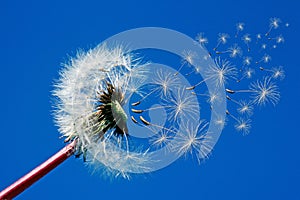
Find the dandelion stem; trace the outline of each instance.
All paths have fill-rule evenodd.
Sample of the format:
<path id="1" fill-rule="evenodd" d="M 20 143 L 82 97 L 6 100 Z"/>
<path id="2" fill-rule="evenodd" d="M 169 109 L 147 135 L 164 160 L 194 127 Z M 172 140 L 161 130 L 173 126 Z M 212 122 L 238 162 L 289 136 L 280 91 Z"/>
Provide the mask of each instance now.
<path id="1" fill-rule="evenodd" d="M 43 163 L 24 176 L 8 187 L 2 191 L 0 193 L 0 199 L 3 200 L 8 199 L 6 200 L 11 199 L 15 197 L 40 179 L 72 155 L 74 154 L 75 150 L 76 140 L 74 140 L 74 141 L 63 148 L 58 152 Z"/>

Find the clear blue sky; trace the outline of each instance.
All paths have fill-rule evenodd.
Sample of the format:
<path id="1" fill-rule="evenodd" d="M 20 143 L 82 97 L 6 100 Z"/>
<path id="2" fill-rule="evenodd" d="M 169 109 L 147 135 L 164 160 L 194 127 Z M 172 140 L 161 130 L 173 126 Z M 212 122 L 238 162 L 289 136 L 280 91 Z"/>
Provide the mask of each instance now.
<path id="1" fill-rule="evenodd" d="M 255 199 L 300 199 L 300 145 L 299 124 L 300 80 L 299 44 L 300 24 L 299 5 L 293 1 L 266 0 L 228 1 L 196 1 L 186 0 L 179 3 L 175 1 L 120 1 L 116 2 L 86 1 L 27 1 L 1 0 L 0 5 L 0 60 L 1 71 L 0 76 L 1 94 L 0 103 L 1 107 L 0 122 L 1 129 L 0 150 L 1 154 L 0 169 L 0 191 L 64 146 L 51 115 L 51 92 L 54 78 L 58 78 L 59 65 L 68 59 L 67 55 L 73 55 L 80 48 L 87 49 L 96 45 L 110 36 L 128 29 L 147 26 L 155 26 L 173 29 L 193 37 L 199 32 L 205 32 L 209 40 L 214 40 L 219 32 L 232 31 L 236 22 L 243 21 L 253 29 L 267 26 L 269 18 L 276 16 L 292 24 L 286 32 L 286 41 L 281 51 L 272 58 L 285 67 L 286 78 L 280 86 L 282 94 L 281 102 L 274 108 L 270 106 L 256 112 L 251 134 L 244 137 L 229 128 L 225 128 L 212 156 L 208 161 L 198 167 L 193 160 L 176 162 L 165 169 L 146 175 L 134 177 L 131 181 L 121 180 L 110 181 L 91 174 L 81 161 L 72 157 L 17 198 L 21 200 L 50 199 L 160 199 L 201 199 L 205 200 L 222 199 L 238 200 Z"/>

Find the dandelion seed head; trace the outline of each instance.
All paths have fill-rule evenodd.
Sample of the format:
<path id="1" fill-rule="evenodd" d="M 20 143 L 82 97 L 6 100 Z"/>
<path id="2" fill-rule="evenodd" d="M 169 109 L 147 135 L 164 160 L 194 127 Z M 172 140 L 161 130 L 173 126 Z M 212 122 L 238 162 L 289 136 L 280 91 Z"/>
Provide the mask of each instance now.
<path id="1" fill-rule="evenodd" d="M 92 163 L 102 163 L 106 168 L 121 174 L 125 176 L 125 172 L 146 170 L 140 164 L 148 162 L 147 156 L 138 151 L 132 151 L 129 156 L 127 151 L 120 149 L 118 145 L 119 135 L 127 136 L 128 132 L 126 124 L 127 116 L 122 107 L 125 99 L 125 95 L 131 94 L 133 88 L 138 88 L 135 84 L 143 82 L 145 69 L 139 59 L 129 54 L 124 53 L 123 47 L 119 46 L 110 49 L 105 44 L 85 52 L 79 52 L 76 58 L 72 58 L 70 62 L 66 64 L 64 68 L 60 73 L 60 79 L 56 84 L 53 94 L 57 99 L 55 114 L 55 121 L 58 126 L 60 131 L 67 141 L 78 139 L 76 150 L 77 155 L 81 154 Z M 123 140 L 123 144 L 127 143 Z M 135 163 L 131 161 L 134 159 Z"/>

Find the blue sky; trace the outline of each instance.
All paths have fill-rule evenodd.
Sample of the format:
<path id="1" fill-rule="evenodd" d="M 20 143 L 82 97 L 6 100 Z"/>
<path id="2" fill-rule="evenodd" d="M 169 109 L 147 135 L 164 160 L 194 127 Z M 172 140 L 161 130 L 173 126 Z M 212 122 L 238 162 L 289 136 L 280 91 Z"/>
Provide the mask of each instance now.
<path id="1" fill-rule="evenodd" d="M 291 24 L 285 33 L 286 40 L 283 48 L 273 55 L 273 60 L 285 66 L 286 78 L 280 85 L 282 97 L 280 102 L 275 108 L 268 106 L 256 112 L 250 135 L 244 137 L 229 127 L 224 130 L 211 158 L 199 167 L 194 160 L 179 161 L 164 169 L 150 174 L 134 177 L 131 181 L 123 180 L 106 180 L 97 175 L 92 175 L 80 160 L 72 157 L 22 194 L 16 199 L 133 199 L 203 199 L 207 200 L 220 199 L 300 199 L 300 193 L 299 118 L 300 84 L 299 80 L 300 64 L 298 57 L 300 20 L 299 7 L 296 3 L 276 0 L 226 1 L 193 1 L 187 0 L 179 2 L 171 1 L 131 1 L 105 2 L 89 1 L 0 1 L 0 23 L 1 97 L 0 101 L 1 109 L 0 121 L 1 129 L 0 151 L 2 152 L 0 170 L 0 189 L 4 188 L 46 159 L 65 145 L 59 138 L 59 133 L 54 125 L 51 113 L 51 92 L 54 78 L 58 78 L 58 72 L 61 68 L 60 64 L 68 60 L 68 55 L 74 55 L 79 48 L 86 49 L 93 47 L 110 36 L 129 29 L 147 26 L 165 27 L 179 31 L 193 37 L 200 32 L 204 32 L 209 39 L 213 41 L 219 32 L 233 31 L 236 22 L 242 21 L 251 26 L 253 31 L 267 27 L 269 18 L 276 16 Z"/>

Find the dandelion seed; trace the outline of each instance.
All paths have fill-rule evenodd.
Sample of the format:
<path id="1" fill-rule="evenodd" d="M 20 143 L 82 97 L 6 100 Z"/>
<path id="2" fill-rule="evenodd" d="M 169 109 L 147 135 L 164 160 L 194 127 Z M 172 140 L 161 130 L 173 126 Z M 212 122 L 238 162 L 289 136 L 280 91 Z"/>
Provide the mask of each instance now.
<path id="1" fill-rule="evenodd" d="M 247 114 L 248 116 L 252 115 L 253 111 L 253 107 L 251 103 L 250 102 L 242 101 L 238 101 L 228 96 L 226 96 L 226 99 L 231 102 L 232 102 L 238 106 L 238 107 L 237 111 L 241 114 Z"/>
<path id="2" fill-rule="evenodd" d="M 185 89 L 181 88 L 183 89 L 178 89 L 176 93 L 172 93 L 168 98 L 164 100 L 163 104 L 167 110 L 169 114 L 168 118 L 170 121 L 187 120 L 195 119 L 199 112 L 199 108 L 197 102 L 196 100 L 195 102 L 195 97 L 193 97 L 191 93 L 188 93 Z"/>
<path id="3" fill-rule="evenodd" d="M 215 124 L 222 128 L 226 125 L 226 121 L 225 118 L 217 118 L 214 122 Z"/>
<path id="4" fill-rule="evenodd" d="M 176 77 L 170 72 L 163 71 L 162 68 L 161 70 L 157 70 L 153 79 L 153 84 L 156 85 L 155 90 L 157 90 L 160 94 L 161 97 L 168 96 L 171 91 L 174 90 L 180 86 L 180 80 Z"/>
<path id="5" fill-rule="evenodd" d="M 192 90 L 203 83 L 204 83 L 208 80 L 212 79 L 215 83 L 217 87 L 218 87 L 225 84 L 229 79 L 235 79 L 237 74 L 237 70 L 236 69 L 229 61 L 225 60 L 223 60 L 219 57 L 218 56 L 215 60 L 215 65 L 210 66 L 206 73 L 206 78 L 202 80 L 196 84 L 190 87 L 187 87 L 186 90 Z"/>
<path id="6" fill-rule="evenodd" d="M 243 119 L 239 119 L 236 124 L 235 127 L 237 131 L 239 131 L 243 132 L 244 136 L 245 135 L 249 134 L 251 127 L 251 120 L 249 119 L 245 120 Z"/>
<path id="7" fill-rule="evenodd" d="M 193 124 L 189 123 L 184 124 L 182 128 L 184 130 L 178 134 L 179 139 L 176 142 L 173 146 L 173 151 L 180 155 L 184 155 L 191 154 L 191 155 L 196 154 L 199 164 L 201 160 L 201 159 L 206 158 L 210 152 L 211 152 L 212 148 L 209 141 L 210 139 L 209 137 L 205 135 L 206 130 L 208 123 L 204 122 L 205 121 L 201 121 L 197 124 Z"/>
<path id="8" fill-rule="evenodd" d="M 235 36 L 237 39 L 239 32 L 240 32 L 244 30 L 244 28 L 245 24 L 241 22 L 240 22 L 236 24 L 236 32 Z"/>
<path id="9" fill-rule="evenodd" d="M 266 54 L 260 59 L 262 60 L 257 61 L 256 64 L 263 62 L 266 63 L 270 62 L 271 58 L 271 56 L 267 54 Z"/>
<path id="10" fill-rule="evenodd" d="M 267 45 L 266 44 L 262 44 L 261 47 L 261 49 L 265 50 L 267 47 Z"/>
<path id="11" fill-rule="evenodd" d="M 274 40 L 277 42 L 275 43 L 281 44 L 279 43 L 284 43 L 284 37 L 281 35 L 278 36 L 274 38 L 268 38 L 268 40 Z"/>
<path id="12" fill-rule="evenodd" d="M 184 51 L 183 54 L 183 62 L 188 64 L 189 65 L 193 65 L 196 54 L 194 52 L 190 51 Z"/>
<path id="13" fill-rule="evenodd" d="M 273 29 L 277 29 L 278 28 L 280 23 L 281 23 L 281 20 L 278 18 L 277 18 L 273 17 L 275 18 L 270 18 L 269 29 L 266 33 L 265 36 L 268 36 Z"/>
<path id="14" fill-rule="evenodd" d="M 217 86 L 219 85 L 223 85 L 230 79 L 235 79 L 237 74 L 237 70 L 236 69 L 229 61 L 223 60 L 219 57 L 215 59 L 215 64 L 217 65 L 211 66 L 207 72 L 207 76 L 211 79 L 215 80 Z"/>
<path id="15" fill-rule="evenodd" d="M 243 74 L 241 78 L 236 81 L 239 82 L 246 78 L 251 79 L 249 78 L 253 78 L 252 77 L 255 72 L 252 68 L 246 68 L 243 72 Z"/>
<path id="16" fill-rule="evenodd" d="M 188 66 L 193 66 L 194 64 L 194 60 L 196 56 L 196 53 L 189 50 L 184 50 L 182 54 L 182 63 L 181 65 L 175 74 L 174 74 L 175 76 L 178 75 L 178 74 L 186 64 Z"/>
<path id="17" fill-rule="evenodd" d="M 226 44 L 229 37 L 229 35 L 225 33 L 219 33 L 218 42 L 215 48 L 212 49 L 215 51 L 216 51 L 218 47 L 222 44 Z"/>
<path id="18" fill-rule="evenodd" d="M 205 36 L 204 38 L 204 33 L 199 33 L 196 37 L 196 41 L 198 41 L 203 48 L 208 42 L 208 40 Z"/>
<path id="19" fill-rule="evenodd" d="M 211 105 L 219 99 L 219 95 L 214 93 L 207 96 L 209 96 L 209 97 L 207 101 L 211 104 Z"/>
<path id="20" fill-rule="evenodd" d="M 251 64 L 252 58 L 247 56 L 248 57 L 244 57 L 243 62 L 243 66 L 249 66 Z"/>
<path id="21" fill-rule="evenodd" d="M 256 35 L 256 43 L 257 45 L 258 41 L 262 39 L 262 37 L 260 33 Z"/>
<path id="22" fill-rule="evenodd" d="M 234 44 L 234 45 L 228 48 L 228 50 L 224 51 L 218 51 L 215 53 L 220 54 L 229 53 L 231 58 L 234 58 L 239 55 L 240 57 L 242 54 L 242 49 L 236 44 Z"/>
<path id="23" fill-rule="evenodd" d="M 264 105 L 269 102 L 273 104 L 273 105 L 277 104 L 280 98 L 280 94 L 277 85 L 273 82 L 272 81 L 270 77 L 266 77 L 262 80 L 264 81 L 258 81 L 250 85 L 250 90 L 254 92 L 252 93 L 253 103 L 260 105 Z"/>
<path id="24" fill-rule="evenodd" d="M 259 68 L 262 70 L 260 71 L 265 71 L 271 73 L 272 75 L 270 76 L 274 79 L 276 79 L 283 80 L 285 77 L 285 73 L 282 66 L 278 66 L 280 67 L 273 67 L 272 69 L 262 68 L 264 67 Z"/>
<path id="25" fill-rule="evenodd" d="M 242 39 L 246 45 L 247 47 L 247 51 L 250 52 L 250 49 L 249 44 L 251 41 L 251 39 L 250 34 L 245 34 L 242 38 Z"/>
<path id="26" fill-rule="evenodd" d="M 174 133 L 175 131 L 173 132 L 172 130 L 172 132 L 168 130 L 163 129 L 163 130 L 153 136 L 150 140 L 151 144 L 154 146 L 161 148 L 165 146 L 167 146 L 169 151 L 170 150 L 168 145 L 170 142 L 171 141 L 172 141 L 174 137 Z"/>
<path id="27" fill-rule="evenodd" d="M 239 104 L 238 111 L 239 113 L 248 115 L 249 116 L 253 114 L 253 110 L 254 108 L 250 102 L 242 101 L 241 101 L 237 104 Z"/>

